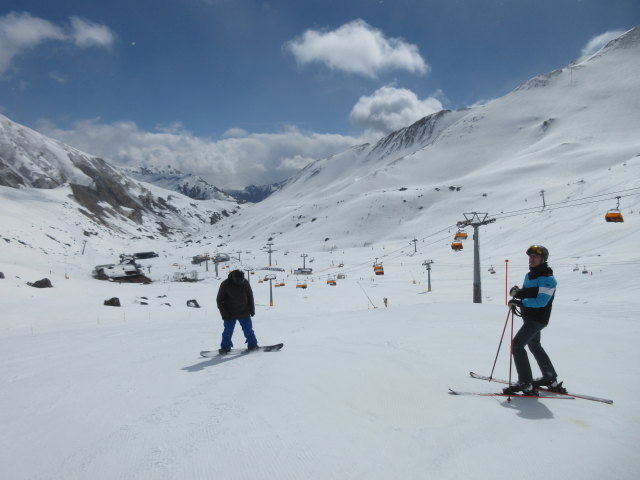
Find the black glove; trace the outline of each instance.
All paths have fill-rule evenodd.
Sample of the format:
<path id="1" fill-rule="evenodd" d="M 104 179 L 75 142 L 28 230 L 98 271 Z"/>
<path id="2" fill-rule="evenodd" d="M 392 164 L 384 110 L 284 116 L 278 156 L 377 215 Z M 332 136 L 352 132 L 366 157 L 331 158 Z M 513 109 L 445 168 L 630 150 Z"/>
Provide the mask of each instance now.
<path id="1" fill-rule="evenodd" d="M 515 297 L 517 296 L 521 289 L 516 285 L 511 288 L 509 293 L 511 297 Z"/>
<path id="2" fill-rule="evenodd" d="M 519 300 L 515 299 L 511 299 L 508 303 L 509 308 L 512 310 L 519 308 L 522 306 L 522 302 Z"/>

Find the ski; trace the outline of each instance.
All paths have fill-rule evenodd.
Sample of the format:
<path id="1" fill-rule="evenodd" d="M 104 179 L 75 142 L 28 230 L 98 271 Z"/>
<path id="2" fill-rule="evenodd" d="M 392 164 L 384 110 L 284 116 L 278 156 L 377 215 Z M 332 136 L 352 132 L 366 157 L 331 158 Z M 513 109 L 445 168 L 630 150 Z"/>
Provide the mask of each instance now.
<path id="1" fill-rule="evenodd" d="M 283 343 L 278 343 L 278 344 L 263 346 L 259 346 L 256 350 L 240 349 L 231 349 L 231 351 L 227 353 L 221 354 L 217 350 L 205 351 L 201 351 L 200 354 L 202 357 L 209 358 L 220 356 L 228 355 L 230 353 L 241 354 L 250 353 L 254 351 L 260 351 L 267 352 L 278 351 L 283 348 Z"/>
<path id="2" fill-rule="evenodd" d="M 542 394 L 538 395 L 511 394 L 487 392 L 477 392 L 459 391 L 449 388 L 449 394 L 454 395 L 465 395 L 484 396 L 495 397 L 528 398 L 534 398 L 557 399 L 565 399 L 569 400 L 574 398 L 570 396 L 544 395 Z"/>
<path id="3" fill-rule="evenodd" d="M 563 395 L 583 399 L 598 402 L 609 404 L 613 404 L 613 400 L 589 395 L 579 394 L 571 392 L 556 392 L 547 388 L 543 387 L 536 387 L 536 390 L 543 392 L 547 392 L 552 393 L 559 395 Z M 510 383 L 506 380 L 480 375 L 474 372 L 469 372 L 470 376 L 473 378 L 482 380 L 491 381 L 504 384 L 508 384 Z"/>

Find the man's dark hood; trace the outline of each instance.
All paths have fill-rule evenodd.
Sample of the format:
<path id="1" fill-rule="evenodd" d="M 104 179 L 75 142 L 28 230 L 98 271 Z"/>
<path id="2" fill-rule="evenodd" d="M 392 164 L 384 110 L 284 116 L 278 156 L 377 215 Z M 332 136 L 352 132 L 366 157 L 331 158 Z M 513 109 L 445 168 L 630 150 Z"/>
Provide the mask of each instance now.
<path id="1" fill-rule="evenodd" d="M 228 277 L 234 284 L 238 285 L 242 285 L 244 281 L 244 272 L 240 270 L 233 270 L 233 271 L 229 273 Z"/>

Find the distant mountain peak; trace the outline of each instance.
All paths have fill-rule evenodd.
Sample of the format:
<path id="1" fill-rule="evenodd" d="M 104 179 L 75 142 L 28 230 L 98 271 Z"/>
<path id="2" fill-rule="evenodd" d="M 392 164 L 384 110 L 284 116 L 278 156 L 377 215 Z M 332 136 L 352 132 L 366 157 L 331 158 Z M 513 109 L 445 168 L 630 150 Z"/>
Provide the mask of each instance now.
<path id="1" fill-rule="evenodd" d="M 214 199 L 198 204 L 170 191 L 139 183 L 105 160 L 80 151 L 14 122 L 0 114 L 0 186 L 24 189 L 32 188 L 43 189 L 70 188 L 72 198 L 78 204 L 77 212 L 114 231 L 145 231 L 151 235 L 158 233 L 167 236 L 201 229 L 203 224 L 210 225 L 238 210 L 237 201 L 218 189 L 212 188 Z M 175 169 L 168 168 L 162 175 L 177 175 Z"/>
<path id="2" fill-rule="evenodd" d="M 207 200 L 212 199 L 230 201 L 235 201 L 237 200 L 221 189 L 211 184 L 199 176 L 191 174 L 185 173 L 171 166 L 163 168 L 144 166 L 138 167 L 127 167 L 123 169 L 128 175 L 135 179 L 156 185 L 166 189 L 176 191 L 196 200 Z"/>

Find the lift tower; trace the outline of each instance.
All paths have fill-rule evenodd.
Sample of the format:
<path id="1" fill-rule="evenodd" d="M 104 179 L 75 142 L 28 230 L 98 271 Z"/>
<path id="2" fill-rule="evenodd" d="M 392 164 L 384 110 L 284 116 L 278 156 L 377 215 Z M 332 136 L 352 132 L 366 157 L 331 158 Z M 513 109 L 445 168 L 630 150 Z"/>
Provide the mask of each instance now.
<path id="1" fill-rule="evenodd" d="M 474 270 L 473 293 L 473 303 L 482 303 L 480 269 L 479 246 L 479 228 L 480 226 L 495 222 L 495 218 L 488 218 L 488 213 L 482 213 L 473 212 L 469 213 L 463 213 L 465 220 L 456 223 L 459 228 L 464 228 L 468 226 L 472 226 L 474 230 L 473 241 L 474 239 Z"/>

